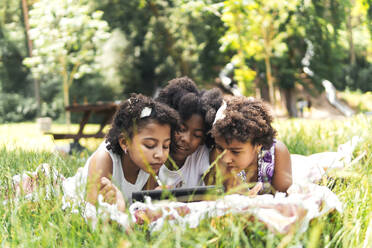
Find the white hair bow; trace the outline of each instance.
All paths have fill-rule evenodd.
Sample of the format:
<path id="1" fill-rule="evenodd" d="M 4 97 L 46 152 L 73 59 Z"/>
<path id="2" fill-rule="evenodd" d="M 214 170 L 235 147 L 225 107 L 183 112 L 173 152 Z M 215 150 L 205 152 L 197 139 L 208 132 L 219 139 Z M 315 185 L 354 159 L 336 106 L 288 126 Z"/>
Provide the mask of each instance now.
<path id="1" fill-rule="evenodd" d="M 152 111 L 152 108 L 148 107 L 144 107 L 141 112 L 140 117 L 140 118 L 144 118 L 150 116 Z"/>
<path id="2" fill-rule="evenodd" d="M 214 126 L 217 121 L 222 119 L 225 118 L 225 114 L 224 111 L 226 110 L 227 106 L 226 102 L 223 99 L 222 104 L 216 113 L 215 119 L 214 120 L 213 124 Z"/>

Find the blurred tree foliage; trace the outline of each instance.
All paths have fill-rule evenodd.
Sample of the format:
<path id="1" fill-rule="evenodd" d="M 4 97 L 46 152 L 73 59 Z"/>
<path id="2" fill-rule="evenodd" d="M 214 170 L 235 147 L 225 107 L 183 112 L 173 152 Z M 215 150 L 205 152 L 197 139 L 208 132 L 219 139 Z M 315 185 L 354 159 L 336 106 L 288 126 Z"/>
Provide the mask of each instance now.
<path id="1" fill-rule="evenodd" d="M 60 119 L 63 109 L 63 81 L 68 82 L 70 96 L 64 101 L 82 103 L 86 97 L 88 102 L 122 99 L 132 92 L 140 92 L 151 96 L 169 80 L 175 77 L 187 75 L 203 87 L 216 86 L 220 70 L 232 60 L 236 66 L 234 78 L 244 93 L 250 95 L 260 92 L 267 100 L 275 98 L 274 91 L 284 93 L 289 114 L 295 98 L 293 90 L 297 83 L 307 87 L 322 90 L 321 79 L 328 79 L 340 90 L 347 88 L 372 91 L 371 77 L 372 73 L 372 0 L 292 0 L 288 1 L 236 0 L 96 0 L 92 1 L 84 0 L 28 0 L 30 11 L 30 21 L 34 30 L 30 32 L 35 48 L 35 57 L 27 59 L 27 46 L 20 0 L 1 0 L 0 5 L 0 122 L 33 119 L 36 114 L 36 103 L 33 97 L 33 76 L 40 80 L 42 104 L 41 114 Z M 303 59 L 310 47 L 313 53 L 307 65 L 314 75 L 305 74 Z M 97 40 L 109 33 L 109 37 L 106 43 L 97 46 Z M 21 64 L 24 59 L 31 69 Z M 93 34 L 99 30 L 103 31 L 97 37 Z M 99 29 L 99 23 L 107 23 Z"/>
<path id="2" fill-rule="evenodd" d="M 337 88 L 342 90 L 346 87 L 353 89 L 372 90 L 372 85 L 367 75 L 372 76 L 371 64 L 370 62 L 371 32 L 367 32 L 371 22 L 371 4 L 369 0 L 299 0 L 282 2 L 278 1 L 242 0 L 225 1 L 222 11 L 224 21 L 229 29 L 222 38 L 223 48 L 229 50 L 233 50 L 240 59 L 235 74 L 240 75 L 253 70 L 257 76 L 253 79 L 237 77 L 237 80 L 247 80 L 242 83 L 252 88 L 256 87 L 265 88 L 261 81 L 268 85 L 269 93 L 267 99 L 273 101 L 273 88 L 282 89 L 285 93 L 288 111 L 291 115 L 290 105 L 294 103 L 291 91 L 297 82 L 308 88 L 322 89 L 321 80 L 326 79 L 334 83 Z M 307 66 L 314 74 L 304 75 L 302 59 L 310 45 L 312 49 L 312 55 Z"/>
<path id="3" fill-rule="evenodd" d="M 29 35 L 33 43 L 33 53 L 32 57 L 27 58 L 23 61 L 31 70 L 33 76 L 38 80 L 44 81 L 43 78 L 57 77 L 62 82 L 63 86 L 64 105 L 68 106 L 70 102 L 69 89 L 73 82 L 87 74 L 98 74 L 101 69 L 98 59 L 101 54 L 103 44 L 111 36 L 108 32 L 108 24 L 100 19 L 104 13 L 101 11 L 92 11 L 87 0 L 40 0 L 33 5 L 33 8 L 30 12 L 30 27 Z M 66 122 L 70 124 L 70 112 L 66 112 Z"/>
<path id="4" fill-rule="evenodd" d="M 104 18 L 116 32 L 116 43 L 121 43 L 122 47 L 116 55 L 120 59 L 114 59 L 111 53 L 105 53 L 106 55 L 110 54 L 110 58 L 104 60 L 116 60 L 117 75 L 124 86 L 124 93 L 141 92 L 150 95 L 154 94 L 157 88 L 164 85 L 169 80 L 178 76 L 188 75 L 199 84 L 212 83 L 218 75 L 220 68 L 230 60 L 226 55 L 219 50 L 219 40 L 226 30 L 217 11 L 219 1 L 208 0 L 204 1 L 166 0 L 105 0 L 96 2 L 96 8 L 104 12 Z"/>
<path id="5" fill-rule="evenodd" d="M 29 72 L 27 68 L 22 65 L 23 58 L 26 54 L 26 44 L 24 36 L 24 32 L 20 2 L 16 3 L 10 0 L 4 0 L 0 2 L 0 70 L 2 91 L 12 93 L 19 93 L 30 97 L 30 89 L 28 79 L 27 77 Z"/>
<path id="6" fill-rule="evenodd" d="M 37 107 L 33 97 L 33 87 L 28 68 L 27 68 L 22 64 L 23 58 L 27 55 L 25 36 L 22 15 L 21 1 L 3 0 L 0 3 L 0 122 L 15 121 L 20 121 L 35 117 Z"/>

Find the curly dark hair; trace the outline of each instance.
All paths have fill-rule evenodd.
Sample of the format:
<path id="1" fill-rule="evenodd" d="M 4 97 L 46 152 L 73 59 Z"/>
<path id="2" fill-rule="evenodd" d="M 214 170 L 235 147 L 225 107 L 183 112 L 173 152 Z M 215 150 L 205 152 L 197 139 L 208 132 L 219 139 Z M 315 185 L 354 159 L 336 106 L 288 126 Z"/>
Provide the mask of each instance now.
<path id="1" fill-rule="evenodd" d="M 225 117 L 217 121 L 213 126 L 211 132 L 213 137 L 218 137 L 216 136 L 224 137 L 227 143 L 229 143 L 234 139 L 244 143 L 248 141 L 254 145 L 258 144 L 263 146 L 264 150 L 270 148 L 272 145 L 277 132 L 271 125 L 273 118 L 270 113 L 268 106 L 262 101 L 254 98 L 238 97 L 232 97 L 227 100 L 227 106 L 224 112 Z"/>
<path id="2" fill-rule="evenodd" d="M 180 117 L 176 111 L 168 106 L 141 94 L 131 94 L 131 97 L 122 103 L 114 116 L 111 127 L 106 137 L 107 149 L 111 149 L 115 153 L 121 155 L 123 153 L 118 140 L 124 135 L 129 139 L 133 138 L 134 131 L 138 132 L 149 123 L 155 121 L 161 124 L 168 124 L 171 128 L 171 135 L 180 126 Z M 149 116 L 141 117 L 142 110 L 146 107 L 152 108 Z"/>
<path id="3" fill-rule="evenodd" d="M 166 104 L 176 110 L 180 115 L 182 121 L 187 121 L 194 114 L 198 114 L 204 119 L 205 142 L 207 146 L 211 146 L 213 143 L 213 138 L 209 134 L 213 122 L 214 116 L 219 107 L 222 103 L 223 98 L 220 90 L 216 88 L 213 89 L 200 91 L 193 80 L 187 77 L 179 77 L 181 78 L 176 78 L 169 81 L 167 86 L 160 91 L 159 96 L 155 99 L 158 101 Z"/>

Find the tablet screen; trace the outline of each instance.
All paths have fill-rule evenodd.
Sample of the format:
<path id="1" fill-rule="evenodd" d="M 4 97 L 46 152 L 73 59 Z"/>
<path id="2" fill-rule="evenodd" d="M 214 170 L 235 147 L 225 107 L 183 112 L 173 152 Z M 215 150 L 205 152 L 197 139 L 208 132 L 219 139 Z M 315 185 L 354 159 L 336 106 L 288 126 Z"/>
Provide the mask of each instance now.
<path id="1" fill-rule="evenodd" d="M 223 194 L 224 190 L 223 187 L 211 186 L 197 186 L 199 187 L 181 188 L 161 190 L 147 190 L 135 192 L 132 193 L 132 201 L 139 201 L 143 202 L 145 200 L 145 196 L 149 196 L 153 200 L 157 200 L 174 199 L 178 201 L 184 202 L 188 202 L 206 200 L 210 200 L 214 199 L 219 195 Z"/>

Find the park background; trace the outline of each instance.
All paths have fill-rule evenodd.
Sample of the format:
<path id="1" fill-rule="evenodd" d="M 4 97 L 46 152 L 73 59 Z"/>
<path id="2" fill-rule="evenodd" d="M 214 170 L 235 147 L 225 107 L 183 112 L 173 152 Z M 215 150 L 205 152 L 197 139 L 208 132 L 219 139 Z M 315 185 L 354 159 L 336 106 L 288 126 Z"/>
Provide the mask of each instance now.
<path id="1" fill-rule="evenodd" d="M 61 197 L 36 202 L 22 201 L 0 206 L 0 243 L 2 247 L 21 246 L 31 247 L 48 246 L 57 247 L 104 246 L 124 247 L 135 246 L 171 247 L 369 247 L 372 243 L 372 188 L 372 147 L 372 121 L 369 115 L 372 110 L 372 0 L 291 0 L 287 1 L 261 0 L 232 0 L 226 1 L 194 0 L 0 0 L 0 124 L 0 201 L 4 199 L 4 190 L 11 177 L 26 170 L 32 171 L 41 163 L 50 163 L 67 177 L 74 174 L 103 139 L 82 139 L 81 144 L 88 149 L 80 153 L 65 156 L 55 152 L 55 146 L 68 144 L 68 140 L 55 142 L 51 136 L 40 131 L 35 121 L 39 117 L 49 117 L 53 119 L 52 131 L 77 131 L 78 124 L 65 125 L 69 118 L 63 108 L 68 105 L 124 100 L 132 91 L 152 96 L 173 77 L 188 75 L 202 88 L 220 87 L 228 95 L 236 86 L 243 95 L 260 97 L 270 103 L 277 117 L 298 117 L 297 102 L 301 99 L 311 100 L 312 108 L 306 110 L 304 118 L 277 118 L 274 123 L 279 135 L 292 153 L 308 155 L 316 152 L 333 151 L 356 135 L 363 138 L 353 155 L 362 159 L 340 172 L 327 174 L 333 180 L 325 180 L 320 184 L 330 186 L 344 204 L 344 211 L 324 216 L 311 222 L 307 232 L 300 234 L 294 230 L 287 235 L 274 234 L 261 224 L 236 215 L 204 221 L 197 229 L 179 227 L 167 228 L 150 235 L 146 226 L 137 228 L 129 235 L 117 226 L 102 223 L 93 231 L 80 215 L 61 210 Z M 328 103 L 323 85 L 324 80 L 331 81 L 337 91 L 337 98 L 354 111 L 354 115 L 348 118 Z M 77 123 L 81 117 L 72 114 L 71 123 Z M 96 129 L 98 125 L 92 124 L 86 127 L 88 131 Z M 226 69 L 232 64 L 234 70 L 227 73 Z M 224 84 L 226 78 L 232 80 Z"/>
<path id="2" fill-rule="evenodd" d="M 63 122 L 66 118 L 64 106 L 74 103 L 94 103 L 98 101 L 124 100 L 132 91 L 152 96 L 172 78 L 186 75 L 192 78 L 200 87 L 209 88 L 236 85 L 244 95 L 260 97 L 268 101 L 278 110 L 278 114 L 286 116 L 298 116 L 296 105 L 299 99 L 313 99 L 312 106 L 316 106 L 319 100 L 322 104 L 323 80 L 331 81 L 341 95 L 358 113 L 371 111 L 371 96 L 362 94 L 372 90 L 372 38 L 372 2 L 368 0 L 324 0 L 256 1 L 250 0 L 222 1 L 202 0 L 196 1 L 174 0 L 107 0 L 101 1 L 89 0 L 1 0 L 0 8 L 0 122 L 34 121 L 37 116 L 49 116 L 55 121 Z M 232 82 L 228 85 L 221 80 L 221 74 L 230 62 L 234 65 L 233 71 L 226 75 Z M 74 116 L 72 121 L 76 122 L 78 117 Z"/>

